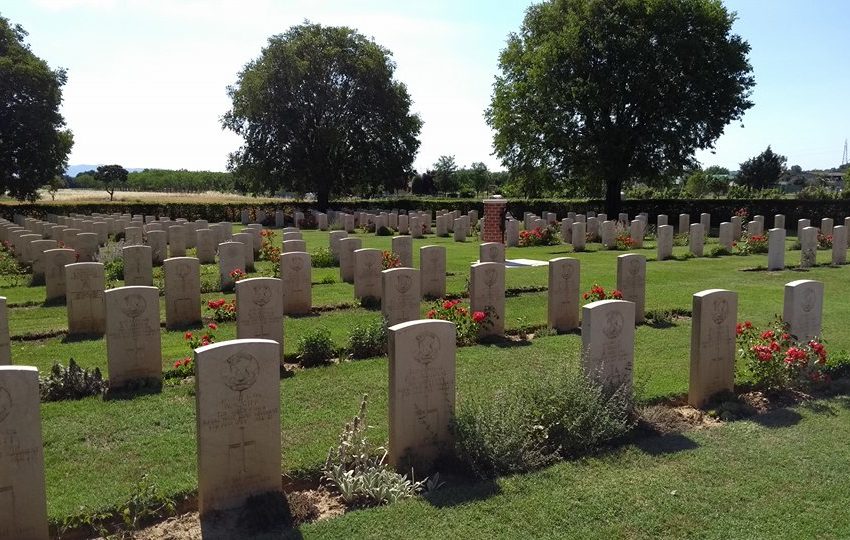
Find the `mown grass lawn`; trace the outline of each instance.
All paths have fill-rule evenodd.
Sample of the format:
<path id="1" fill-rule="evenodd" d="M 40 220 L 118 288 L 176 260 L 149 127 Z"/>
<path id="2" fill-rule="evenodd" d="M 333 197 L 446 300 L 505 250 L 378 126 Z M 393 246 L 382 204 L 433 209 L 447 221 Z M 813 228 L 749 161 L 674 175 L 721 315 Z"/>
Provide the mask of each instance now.
<path id="1" fill-rule="evenodd" d="M 850 493 L 847 471 L 850 465 L 850 400 L 842 398 L 792 410 L 780 410 L 753 421 L 738 422 L 716 428 L 642 441 L 602 456 L 559 464 L 534 473 L 439 490 L 431 496 L 386 507 L 352 512 L 340 518 L 306 525 L 296 533 L 306 539 L 366 538 L 456 538 L 479 539 L 513 538 L 638 539 L 757 539 L 804 538 L 839 539 L 850 537 L 850 512 L 846 511 Z"/>
<path id="2" fill-rule="evenodd" d="M 632 447 L 600 459 L 560 465 L 537 474 L 500 480 L 497 493 L 473 504 L 439 507 L 424 501 L 354 513 L 340 520 L 304 527 L 304 535 L 364 537 L 377 536 L 435 537 L 454 523 L 469 535 L 477 522 L 482 527 L 475 537 L 516 537 L 517 532 L 534 530 L 533 536 L 563 537 L 577 530 L 575 537 L 687 537 L 688 524 L 703 537 L 724 537 L 720 532 L 759 518 L 761 511 L 784 515 L 784 505 L 763 511 L 744 503 L 770 487 L 779 491 L 784 484 L 759 480 L 775 473 L 757 460 L 749 461 L 748 429 L 790 455 L 801 451 L 799 437 L 809 437 L 808 429 L 827 433 L 803 442 L 834 456 L 828 467 L 847 468 L 847 413 L 838 402 L 832 404 L 833 415 L 804 412 L 802 420 L 794 426 L 765 430 L 748 422 L 687 436 L 697 442 L 692 450 L 656 456 Z M 149 474 L 165 493 L 173 495 L 197 489 L 194 401 L 190 385 L 166 386 L 162 393 L 106 402 L 96 398 L 42 405 L 50 518 L 57 522 L 80 511 L 114 507 L 127 499 L 142 474 Z M 850 268 L 822 266 L 803 272 L 789 269 L 781 272 L 743 271 L 766 265 L 766 255 L 651 261 L 647 265 L 647 310 L 691 309 L 691 294 L 708 288 L 726 288 L 739 292 L 739 318 L 765 324 L 782 310 L 783 284 L 798 278 L 825 281 L 824 330 L 831 351 L 850 349 L 850 337 L 843 330 L 850 317 L 850 306 L 842 296 L 850 280 Z M 345 422 L 355 413 L 362 393 L 370 394 L 370 419 L 377 441 L 386 438 L 387 394 L 387 360 L 379 358 L 304 370 L 281 382 L 283 450 L 280 463 L 288 475 L 316 472 Z M 105 340 L 69 340 L 62 333 L 67 326 L 64 306 L 42 307 L 43 287 L 14 286 L 10 278 L 1 277 L 0 294 L 8 298 L 14 363 L 48 369 L 55 360 L 64 363 L 72 357 L 83 366 L 106 368 Z M 458 349 L 458 397 L 485 394 L 504 382 L 527 375 L 531 368 L 545 369 L 577 360 L 581 346 L 579 334 L 568 334 L 497 346 L 478 346 Z M 688 381 L 690 322 L 686 317 L 665 328 L 637 328 L 635 369 L 641 401 L 686 393 Z M 354 306 L 285 320 L 285 352 L 293 354 L 299 337 L 320 326 L 329 329 L 337 347 L 344 347 L 353 325 L 379 320 L 379 313 Z M 573 253 L 568 246 L 508 249 L 508 258 L 546 259 L 571 255 L 580 259 L 582 290 L 597 282 L 607 288 L 615 286 L 616 257 L 623 252 L 600 251 L 598 245 L 591 245 L 592 252 Z M 478 244 L 431 237 L 414 241 L 414 263 L 418 265 L 418 247 L 441 243 L 447 247 L 448 293 L 459 294 L 465 291 L 469 264 L 477 259 Z M 521 293 L 506 299 L 507 329 L 546 324 L 546 291 Z M 315 306 L 328 307 L 353 303 L 353 286 L 339 282 L 338 268 L 313 269 L 313 297 Z M 547 267 L 507 270 L 507 289 L 537 289 L 547 286 Z M 189 354 L 182 332 L 162 330 L 163 366 Z M 678 475 L 684 488 L 676 496 L 652 491 Z M 305 231 L 308 250 L 327 246 L 327 233 Z M 363 234 L 364 247 L 390 248 L 390 238 Z M 809 483 L 818 479 L 803 468 L 777 477 Z M 483 487 L 469 486 L 445 491 L 446 497 L 461 498 Z M 235 323 L 224 323 L 217 332 L 219 341 L 235 337 Z M 736 483 L 737 467 L 750 470 L 751 481 Z M 728 482 L 718 486 L 724 458 L 730 473 Z M 270 263 L 259 262 L 256 275 L 270 275 Z M 820 502 L 817 489 L 804 501 L 807 508 Z M 641 253 L 654 260 L 654 245 L 649 241 Z M 787 252 L 789 266 L 799 261 L 799 251 Z M 819 252 L 819 263 L 829 262 L 829 252 Z M 222 297 L 220 293 L 205 293 L 204 300 Z M 677 246 L 674 253 L 681 257 L 687 248 Z M 767 537 L 774 533 L 773 524 L 764 530 Z"/>

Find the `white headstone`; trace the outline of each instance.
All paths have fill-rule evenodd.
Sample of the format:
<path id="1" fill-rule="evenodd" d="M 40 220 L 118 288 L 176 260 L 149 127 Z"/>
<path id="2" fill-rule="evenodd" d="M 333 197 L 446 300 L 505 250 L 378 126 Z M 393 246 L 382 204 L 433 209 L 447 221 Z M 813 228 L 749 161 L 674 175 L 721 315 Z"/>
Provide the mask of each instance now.
<path id="1" fill-rule="evenodd" d="M 153 285 L 152 263 L 152 251 L 151 247 L 142 245 L 135 245 L 122 247 L 123 266 L 124 282 L 125 286 L 147 286 L 149 287 Z"/>
<path id="2" fill-rule="evenodd" d="M 657 260 L 662 261 L 672 257 L 673 245 L 673 226 L 664 224 L 658 227 L 657 230 Z"/>
<path id="3" fill-rule="evenodd" d="M 201 515 L 242 506 L 249 496 L 281 491 L 280 386 L 280 345 L 274 341 L 249 339 L 227 341 L 199 348 L 195 350 L 196 392 L 196 430 L 198 454 L 198 502 Z"/>
<path id="4" fill-rule="evenodd" d="M 34 366 L 0 366 L 0 540 L 47 540 L 49 536 L 46 498 L 45 477 L 38 371 Z"/>
<path id="5" fill-rule="evenodd" d="M 108 290 L 103 294 L 106 308 L 106 337 L 109 383 L 110 389 L 119 388 L 134 380 L 141 379 L 160 379 L 162 374 L 162 363 L 159 306 L 159 291 L 156 287 L 144 286 L 127 286 Z"/>
<path id="6" fill-rule="evenodd" d="M 102 263 L 87 262 L 70 264 L 65 267 L 66 298 L 69 335 L 89 334 L 94 335 L 103 335 L 106 328 L 104 298 L 104 267 Z"/>
<path id="7" fill-rule="evenodd" d="M 579 327 L 580 264 L 578 259 L 563 257 L 550 260 L 548 275 L 548 327 L 563 332 Z"/>
<path id="8" fill-rule="evenodd" d="M 695 407 L 701 407 L 714 395 L 720 392 L 734 390 L 736 347 L 737 294 L 729 290 L 712 289 L 693 294 L 689 385 L 688 403 Z"/>
<path id="9" fill-rule="evenodd" d="M 283 314 L 305 315 L 310 313 L 312 306 L 311 283 L 311 259 L 309 254 L 305 252 L 291 252 L 280 254 L 280 265 L 281 279 L 284 284 L 283 289 Z"/>
<path id="10" fill-rule="evenodd" d="M 378 301 L 381 301 L 381 286 L 382 254 L 381 250 L 369 248 L 364 249 L 358 249 L 354 251 L 354 295 L 356 299 L 364 299 L 371 298 Z"/>
<path id="11" fill-rule="evenodd" d="M 242 280 L 236 283 L 237 325 L 237 339 L 265 339 L 274 341 L 280 345 L 279 349 L 282 355 L 284 342 L 283 305 L 283 284 L 281 280 L 276 278 L 261 277 Z"/>
<path id="12" fill-rule="evenodd" d="M 235 270 L 245 271 L 245 248 L 244 244 L 237 242 L 225 242 L 219 244 L 218 248 L 219 256 L 219 265 L 220 287 L 222 291 L 232 290 L 236 281 L 230 274 Z"/>
<path id="13" fill-rule="evenodd" d="M 439 455 L 452 447 L 451 422 L 454 416 L 455 394 L 456 329 L 454 323 L 438 320 L 416 320 L 389 327 L 388 338 L 389 368 L 389 436 L 388 463 L 399 470 L 409 471 L 411 467 L 427 471 Z"/>
<path id="14" fill-rule="evenodd" d="M 478 336 L 504 335 L 505 301 L 505 265 L 501 263 L 489 262 L 483 262 L 471 265 L 470 292 L 470 307 L 473 312 L 480 311 L 488 315 L 491 324 L 482 327 Z"/>
<path id="15" fill-rule="evenodd" d="M 621 300 L 601 300 L 585 305 L 582 310 L 582 363 L 585 374 L 591 379 L 609 388 L 614 388 L 624 385 L 630 389 L 633 381 L 634 339 L 635 332 L 634 317 L 634 303 Z"/>
<path id="16" fill-rule="evenodd" d="M 768 238 L 768 270 L 772 271 L 783 270 L 785 266 L 785 238 L 786 234 L 784 228 L 774 228 L 769 231 Z"/>
<path id="17" fill-rule="evenodd" d="M 420 273 L 419 269 L 404 267 L 384 270 L 381 272 L 382 292 L 381 310 L 387 325 L 390 326 L 404 322 L 420 319 L 421 286 Z"/>
<path id="18" fill-rule="evenodd" d="M 644 321 L 645 315 L 646 265 L 646 260 L 645 256 L 638 254 L 631 253 L 618 256 L 617 261 L 617 288 L 622 294 L 624 300 L 634 303 L 635 323 L 640 323 Z"/>
<path id="19" fill-rule="evenodd" d="M 821 335 L 822 327 L 822 315 L 824 291 L 824 284 L 818 281 L 810 280 L 798 280 L 786 284 L 784 290 L 783 321 L 789 325 L 789 333 L 801 342 L 806 342 Z"/>
<path id="20" fill-rule="evenodd" d="M 188 257 L 177 257 L 164 260 L 165 295 L 166 303 L 166 325 L 168 329 L 177 328 L 200 323 L 201 319 L 200 294 L 200 264 L 198 258 Z"/>

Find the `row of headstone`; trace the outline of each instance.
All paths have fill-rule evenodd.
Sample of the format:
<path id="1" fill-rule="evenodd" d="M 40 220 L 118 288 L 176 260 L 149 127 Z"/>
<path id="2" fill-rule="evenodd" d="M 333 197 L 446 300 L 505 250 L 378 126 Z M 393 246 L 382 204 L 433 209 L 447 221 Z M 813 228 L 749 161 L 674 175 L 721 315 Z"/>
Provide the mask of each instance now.
<path id="1" fill-rule="evenodd" d="M 201 347 L 195 351 L 199 504 L 201 515 L 241 506 L 252 495 L 280 490 L 280 396 L 278 372 L 283 340 L 255 339 L 282 327 L 282 312 L 272 305 L 282 282 L 272 277 L 241 281 L 236 289 L 246 313 L 237 340 Z M 451 441 L 451 424 L 455 403 L 456 329 L 451 322 L 432 320 L 415 320 L 389 326 L 389 463 L 398 469 L 428 468 Z M 0 538 L 47 538 L 46 497 L 37 369 L 26 366 L 0 366 L 0 442 L 13 441 L 15 452 L 0 452 L 0 470 L 7 470 L 1 492 L 10 504 L 1 507 Z M 736 293 L 723 290 L 709 290 L 694 294 L 689 402 L 699 406 L 716 393 L 734 388 Z M 588 376 L 609 387 L 633 385 L 635 303 L 625 300 L 604 300 L 585 305 L 582 316 L 583 369 Z M 153 335 L 158 333 L 158 296 L 155 288 L 130 286 L 108 291 L 110 379 L 115 379 L 112 356 L 122 359 L 129 374 L 155 376 L 162 363 L 153 364 L 160 353 Z M 795 338 L 805 340 L 820 335 L 823 283 L 803 280 L 786 284 L 784 318 Z M 474 297 L 490 303 L 489 289 L 498 288 L 499 274 L 503 276 L 504 264 L 484 261 L 472 266 Z M 401 267 L 382 274 L 388 283 L 415 270 Z M 569 276 L 549 269 L 562 282 L 578 279 L 578 268 L 567 260 L 574 270 Z"/>

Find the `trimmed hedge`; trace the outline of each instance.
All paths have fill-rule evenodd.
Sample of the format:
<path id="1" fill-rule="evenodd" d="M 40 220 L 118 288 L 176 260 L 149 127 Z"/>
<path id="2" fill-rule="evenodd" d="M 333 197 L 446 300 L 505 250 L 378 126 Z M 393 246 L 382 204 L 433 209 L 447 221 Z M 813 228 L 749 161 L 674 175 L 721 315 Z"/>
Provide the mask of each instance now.
<path id="1" fill-rule="evenodd" d="M 850 216 L 850 200 L 746 199 L 652 199 L 648 200 L 626 200 L 622 202 L 622 211 L 633 217 L 641 212 L 648 212 L 651 223 L 655 223 L 657 214 L 667 214 L 674 225 L 680 212 L 690 214 L 692 222 L 698 222 L 701 211 L 712 213 L 712 226 L 719 226 L 720 222 L 728 220 L 739 208 L 746 207 L 751 215 L 764 214 L 768 228 L 772 226 L 774 214 L 785 214 L 787 229 L 794 230 L 798 219 L 809 218 L 815 226 L 821 217 L 833 217 L 839 225 L 845 216 Z M 16 212 L 43 219 L 49 213 L 64 215 L 71 213 L 89 214 L 93 212 L 110 213 L 115 212 L 209 220 L 239 222 L 241 209 L 248 208 L 253 216 L 257 209 L 265 210 L 269 222 L 273 223 L 275 209 L 283 209 L 290 221 L 295 211 L 305 212 L 317 208 L 316 202 L 300 201 L 278 201 L 261 199 L 253 203 L 199 203 L 169 202 L 155 203 L 119 201 L 98 203 L 65 201 L 61 202 L 18 203 L 10 202 L 0 204 L 0 215 L 10 220 Z M 398 199 L 350 199 L 331 202 L 332 208 L 345 211 L 364 210 L 423 210 L 456 209 L 466 212 L 473 209 L 483 212 L 482 199 L 411 198 Z M 555 211 L 561 218 L 569 211 L 584 213 L 591 211 L 604 212 L 604 200 L 551 199 L 508 199 L 507 210 L 520 219 L 525 211 L 540 214 L 545 211 Z"/>

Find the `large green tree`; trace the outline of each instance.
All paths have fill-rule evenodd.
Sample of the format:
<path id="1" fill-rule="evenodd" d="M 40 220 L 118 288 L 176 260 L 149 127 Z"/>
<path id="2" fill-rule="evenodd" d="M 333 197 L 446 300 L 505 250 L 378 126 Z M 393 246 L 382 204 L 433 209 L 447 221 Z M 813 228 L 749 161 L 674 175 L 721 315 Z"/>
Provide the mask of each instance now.
<path id="1" fill-rule="evenodd" d="M 114 200 L 113 199 L 116 188 L 127 184 L 128 176 L 128 171 L 120 165 L 106 165 L 98 167 L 94 175 L 95 180 L 105 189 L 110 196 L 110 201 Z"/>
<path id="2" fill-rule="evenodd" d="M 718 0 L 551 0 L 529 7 L 520 31 L 510 35 L 500 57 L 500 74 L 496 78 L 492 100 L 485 117 L 495 130 L 494 143 L 496 153 L 511 172 L 549 170 L 554 180 L 593 193 L 604 183 L 607 213 L 614 216 L 619 209 L 621 189 L 634 180 L 649 182 L 675 174 L 692 164 L 695 150 L 711 147 L 729 122 L 740 118 L 751 105 L 749 98 L 754 81 L 747 57 L 750 47 L 741 37 L 732 33 L 733 17 Z"/>
<path id="3" fill-rule="evenodd" d="M 66 122 L 58 110 L 62 100 L 62 87 L 66 81 L 66 72 L 61 69 L 51 69 L 46 62 L 35 55 L 24 41 L 28 33 L 19 25 L 13 25 L 6 19 L 0 16 L 0 193 L 7 193 L 15 198 L 33 200 L 37 198 L 39 189 L 64 172 L 73 142 L 72 133 L 64 127 Z"/>
<path id="4" fill-rule="evenodd" d="M 787 160 L 785 156 L 777 154 L 768 146 L 766 150 L 757 156 L 755 156 L 740 164 L 739 173 L 736 179 L 737 184 L 756 189 L 762 189 L 774 186 L 785 171 Z"/>
<path id="5" fill-rule="evenodd" d="M 222 125 L 243 137 L 245 143 L 230 156 L 230 167 L 242 185 L 257 193 L 284 189 L 316 193 L 319 205 L 325 209 L 331 195 L 369 192 L 406 186 L 419 145 L 418 136 L 422 123 L 418 116 L 410 112 L 411 100 L 405 85 L 394 79 L 395 65 L 388 50 L 349 28 L 305 23 L 271 38 L 259 57 L 247 64 L 229 90 L 233 108 L 222 118 Z"/>
<path id="6" fill-rule="evenodd" d="M 456 191 L 460 188 L 456 172 L 458 169 L 454 155 L 441 155 L 432 167 L 436 189 L 442 192 L 449 192 Z"/>

